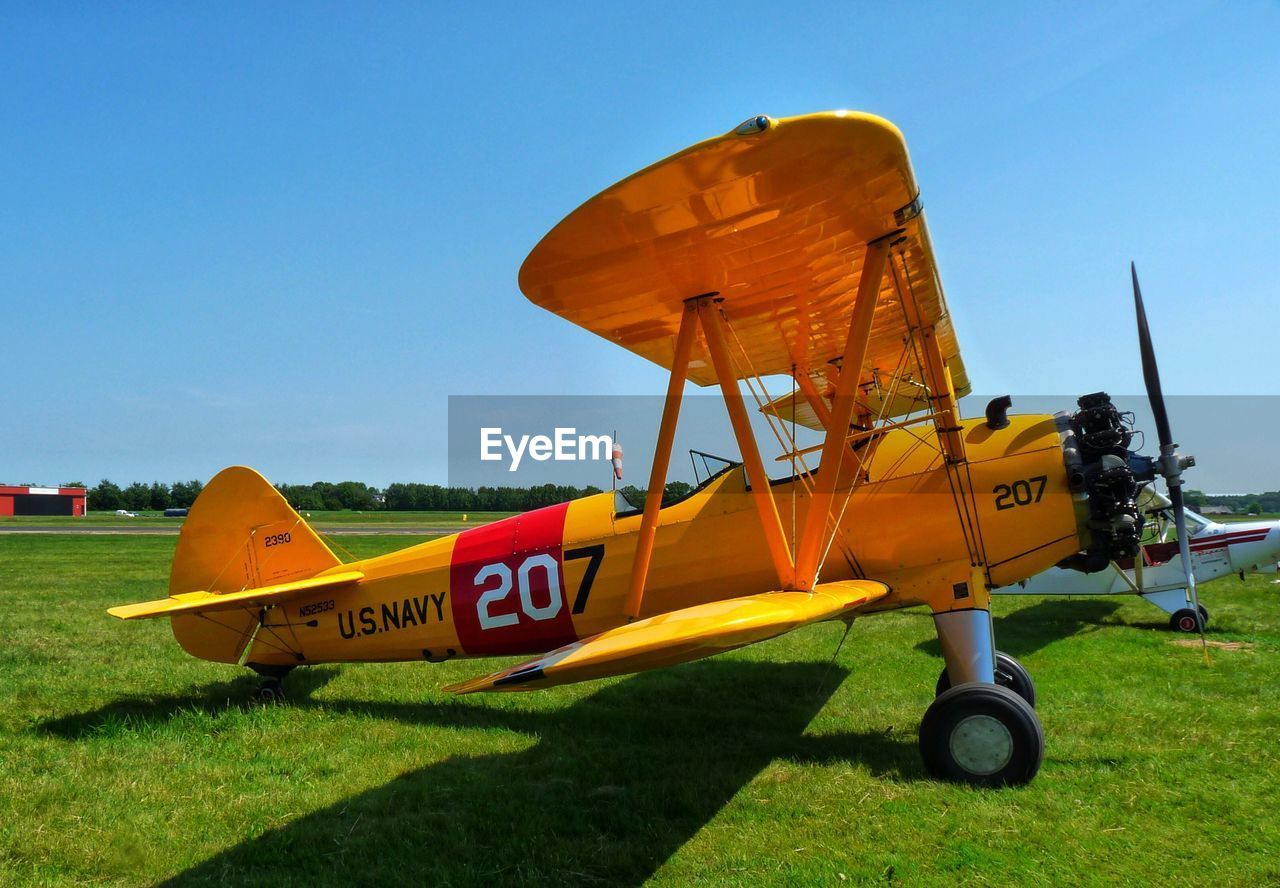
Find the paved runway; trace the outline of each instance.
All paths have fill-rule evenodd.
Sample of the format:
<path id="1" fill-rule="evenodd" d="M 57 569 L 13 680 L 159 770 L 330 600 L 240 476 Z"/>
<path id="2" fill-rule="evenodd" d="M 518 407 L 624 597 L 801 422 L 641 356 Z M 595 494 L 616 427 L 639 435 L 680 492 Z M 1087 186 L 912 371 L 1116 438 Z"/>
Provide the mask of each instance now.
<path id="1" fill-rule="evenodd" d="M 61 525 L 55 526 L 0 524 L 0 534 L 33 535 L 177 535 L 182 525 L 140 525 L 136 526 L 120 525 Z M 455 533 L 468 528 L 431 526 L 412 526 L 396 525 L 383 528 L 373 523 L 355 526 L 320 526 L 315 528 L 321 535 L 360 536 L 374 535 L 437 536 Z M 467 527 L 479 527 L 481 522 Z"/>

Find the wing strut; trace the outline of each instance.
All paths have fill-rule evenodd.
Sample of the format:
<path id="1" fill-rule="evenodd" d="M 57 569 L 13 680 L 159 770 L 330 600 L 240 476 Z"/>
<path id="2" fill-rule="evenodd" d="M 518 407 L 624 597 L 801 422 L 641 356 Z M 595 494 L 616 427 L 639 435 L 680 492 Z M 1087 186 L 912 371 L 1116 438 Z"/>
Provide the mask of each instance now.
<path id="1" fill-rule="evenodd" d="M 715 292 L 686 300 L 681 317 L 668 387 L 633 564 L 625 611 L 631 621 L 639 617 L 655 539 L 658 519 L 682 397 L 697 328 L 701 327 L 715 370 L 751 488 L 752 498 L 759 512 L 765 537 L 781 588 L 791 588 L 795 577 L 793 560 L 770 484 L 752 430 L 729 352 Z"/>
<path id="2" fill-rule="evenodd" d="M 796 550 L 794 589 L 813 589 L 825 531 L 842 460 L 841 453 L 846 447 L 845 440 L 855 407 L 856 393 L 869 343 L 890 244 L 886 238 L 867 244 L 848 334 L 836 384 L 830 420 L 824 440 L 815 487 Z"/>
<path id="3" fill-rule="evenodd" d="M 823 397 L 814 384 L 811 376 L 807 371 L 792 374 L 800 391 L 814 412 L 823 428 L 830 428 L 831 420 L 831 412 Z"/>
<path id="4" fill-rule="evenodd" d="M 649 566 L 655 541 L 657 522 L 661 505 L 685 383 L 698 321 L 698 299 L 685 302 L 678 331 L 670 377 L 657 441 L 632 570 L 631 581 L 624 612 L 632 621 L 638 617 Z"/>
<path id="5" fill-rule="evenodd" d="M 985 552 L 977 517 L 962 430 L 959 420 L 960 415 L 953 378 L 941 349 L 936 324 L 925 321 L 909 275 L 905 256 L 899 251 L 898 256 L 902 263 L 902 280 L 898 279 L 898 269 L 893 267 L 894 286 L 898 293 L 912 340 L 919 342 L 921 350 L 918 358 L 929 395 L 934 423 L 962 529 L 969 552 L 972 570 L 971 583 L 986 582 Z"/>
<path id="6" fill-rule="evenodd" d="M 792 376 L 800 392 L 815 414 L 822 427 L 828 431 L 831 427 L 831 411 L 824 398 L 815 385 L 811 376 L 807 370 L 802 372 L 793 372 Z M 841 455 L 846 465 L 851 472 L 858 473 L 860 466 L 853 451 L 845 446 L 841 451 Z M 793 441 L 792 450 L 801 456 L 811 450 L 797 451 Z M 820 445 L 811 449 L 815 450 L 822 449 Z M 785 455 L 779 459 L 790 456 Z"/>
<path id="7" fill-rule="evenodd" d="M 751 488 L 752 496 L 759 512 L 767 544 L 782 588 L 794 588 L 795 571 L 792 557 L 767 475 L 753 434 L 736 374 L 733 369 L 725 338 L 723 322 L 717 306 L 709 299 L 699 301 L 699 313 L 708 347 Z"/>
<path id="8" fill-rule="evenodd" d="M 638 620 L 654 545 L 661 503 L 685 383 L 697 328 L 701 327 L 742 458 L 780 589 L 813 590 L 841 467 L 848 452 L 846 437 L 857 406 L 857 391 L 868 350 L 891 244 L 888 237 L 867 243 L 832 406 L 829 411 L 810 381 L 798 381 L 816 412 L 827 412 L 821 463 L 831 468 L 817 473 L 802 533 L 791 550 L 751 427 L 728 347 L 716 292 L 686 300 L 679 325 L 668 386 L 625 607 L 628 619 Z M 947 405 L 954 409 L 955 399 L 947 379 L 941 390 L 951 397 Z"/>

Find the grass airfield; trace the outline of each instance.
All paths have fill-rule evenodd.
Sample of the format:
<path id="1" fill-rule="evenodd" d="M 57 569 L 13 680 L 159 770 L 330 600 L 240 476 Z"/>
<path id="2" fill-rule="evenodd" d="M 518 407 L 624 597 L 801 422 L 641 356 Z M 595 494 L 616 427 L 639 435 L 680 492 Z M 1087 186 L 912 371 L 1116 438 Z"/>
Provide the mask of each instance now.
<path id="1" fill-rule="evenodd" d="M 1212 617 L 1212 667 L 1165 629 L 1166 615 L 1135 599 L 995 598 L 997 643 L 1026 664 L 1037 682 L 1048 750 L 1040 776 L 1027 788 L 986 792 L 926 780 L 916 752 L 916 728 L 941 665 L 930 617 L 918 610 L 860 620 L 830 666 L 843 626 L 822 625 L 716 659 L 658 672 L 538 693 L 450 698 L 438 687 L 496 667 L 492 661 L 315 667 L 293 673 L 288 706 L 259 708 L 246 702 L 256 682 L 249 672 L 190 659 L 173 641 L 166 622 L 121 623 L 105 616 L 106 606 L 163 596 L 175 536 L 0 536 L 4 640 L 0 659 L 0 884 L 363 884 L 938 884 L 1265 884 L 1280 884 L 1280 595 L 1268 576 L 1220 580 L 1201 590 Z M 361 557 L 410 544 L 410 536 L 344 537 L 343 547 Z"/>

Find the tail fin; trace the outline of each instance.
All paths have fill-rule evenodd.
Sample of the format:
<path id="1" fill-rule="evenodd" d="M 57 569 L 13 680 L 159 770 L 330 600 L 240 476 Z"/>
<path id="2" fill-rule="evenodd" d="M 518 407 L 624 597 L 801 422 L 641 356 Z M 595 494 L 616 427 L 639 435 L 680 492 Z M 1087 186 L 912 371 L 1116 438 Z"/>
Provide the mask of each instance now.
<path id="1" fill-rule="evenodd" d="M 192 506 L 181 533 L 170 573 L 169 594 L 174 595 L 200 590 L 223 593 L 234 592 L 309 578 L 342 563 L 267 480 L 252 469 L 237 466 L 222 470 L 208 484 Z M 258 627 L 258 617 L 251 611 L 230 611 L 217 614 L 217 619 L 196 615 L 174 616 L 171 622 L 176 639 L 191 655 L 220 662 L 236 663 Z"/>

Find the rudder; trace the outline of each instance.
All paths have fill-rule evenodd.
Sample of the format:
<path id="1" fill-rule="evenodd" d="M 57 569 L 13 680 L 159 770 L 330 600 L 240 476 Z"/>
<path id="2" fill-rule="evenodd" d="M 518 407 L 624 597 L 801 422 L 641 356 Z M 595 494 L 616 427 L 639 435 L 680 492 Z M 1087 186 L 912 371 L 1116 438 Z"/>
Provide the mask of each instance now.
<path id="1" fill-rule="evenodd" d="M 169 595 L 200 590 L 227 593 L 308 578 L 342 563 L 264 476 L 251 469 L 235 465 L 220 472 L 208 483 L 192 506 L 181 531 L 170 574 Z M 199 615 L 176 616 L 171 621 L 176 640 L 192 655 L 217 662 L 237 663 L 258 625 L 258 614 L 246 610 L 220 613 L 216 619 Z"/>

